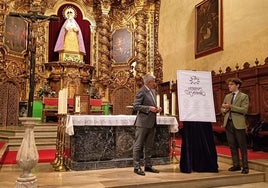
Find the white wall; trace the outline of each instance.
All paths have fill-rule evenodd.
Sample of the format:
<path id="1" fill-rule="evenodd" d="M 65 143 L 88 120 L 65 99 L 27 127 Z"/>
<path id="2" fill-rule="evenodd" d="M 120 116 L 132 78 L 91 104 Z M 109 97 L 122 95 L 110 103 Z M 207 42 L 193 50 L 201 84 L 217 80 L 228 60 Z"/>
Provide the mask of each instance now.
<path id="1" fill-rule="evenodd" d="M 180 69 L 191 70 L 201 70 L 208 71 L 213 70 L 218 73 L 220 66 L 225 72 L 225 67 L 230 66 L 234 70 L 236 65 L 237 63 L 241 69 L 245 62 L 249 62 L 252 67 L 257 57 L 262 65 L 268 54 L 268 0 L 223 0 L 223 46 L 225 50 L 195 59 L 194 48 L 195 7 L 202 0 L 162 0 L 160 9 L 159 42 L 159 50 L 163 60 L 164 82 L 167 81 L 176 80 L 176 70 Z"/>

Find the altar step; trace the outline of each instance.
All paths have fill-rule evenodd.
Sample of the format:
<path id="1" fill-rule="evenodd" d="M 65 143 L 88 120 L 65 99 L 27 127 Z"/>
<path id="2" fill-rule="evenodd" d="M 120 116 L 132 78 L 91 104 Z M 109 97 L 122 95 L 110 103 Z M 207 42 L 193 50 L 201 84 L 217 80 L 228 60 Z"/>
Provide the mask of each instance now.
<path id="1" fill-rule="evenodd" d="M 34 130 L 35 142 L 38 150 L 47 149 L 55 149 L 56 145 L 57 129 L 57 124 L 53 124 L 49 123 L 51 124 L 41 124 L 34 127 Z M 23 126 L 6 126 L 8 127 L 4 127 L 0 128 L 0 142 L 5 143 L 6 150 L 11 151 L 17 151 L 21 145 L 25 130 Z"/>
<path id="2" fill-rule="evenodd" d="M 127 168 L 121 168 L 105 169 L 84 171 L 79 173 L 75 171 L 59 172 L 55 172 L 49 163 L 38 164 L 33 170 L 37 176 L 39 185 L 43 186 L 67 188 L 65 187 L 80 188 L 101 188 L 105 187 L 114 188 L 134 188 L 138 187 L 147 188 L 160 188 L 164 187 L 169 188 L 187 187 L 192 188 L 212 188 L 220 187 L 222 188 L 227 186 L 236 187 L 238 186 L 242 188 L 263 187 L 267 187 L 267 182 L 265 182 L 265 172 L 250 169 L 250 173 L 245 175 L 238 172 L 230 172 L 227 170 L 230 164 L 219 162 L 219 173 L 200 173 L 194 172 L 189 174 L 180 172 L 178 164 L 163 165 L 155 166 L 161 172 L 158 174 L 150 173 L 146 173 L 146 176 L 140 176 L 133 173 L 133 167 Z M 1 176 L 4 180 L 1 184 L 5 187 L 11 187 L 16 179 L 17 178 L 17 174 L 11 172 L 18 170 L 18 167 L 12 166 L 12 170 L 10 167 L 4 166 L 1 170 Z M 61 177 L 55 179 L 55 175 Z"/>
<path id="3" fill-rule="evenodd" d="M 249 161 L 250 170 L 250 174 L 241 174 L 240 171 L 236 172 L 230 172 L 227 170 L 232 164 L 231 156 L 219 155 L 218 158 L 219 169 L 219 173 L 200 173 L 196 172 L 188 173 L 181 173 L 179 169 L 179 165 L 178 161 L 175 163 L 168 165 L 160 165 L 155 167 L 160 170 L 160 173 L 156 175 L 150 173 L 146 173 L 146 181 L 144 181 L 144 177 L 136 176 L 138 175 L 133 176 L 132 168 L 129 168 L 125 173 L 124 179 L 125 180 L 121 181 L 122 177 L 118 176 L 118 174 L 124 174 L 119 172 L 120 173 L 112 172 L 117 175 L 111 178 L 113 183 L 107 187 L 113 188 L 117 187 L 124 188 L 138 187 L 149 188 L 153 187 L 156 188 L 168 187 L 169 188 L 185 187 L 194 188 L 221 188 L 229 186 L 233 187 L 240 186 L 244 188 L 259 187 L 265 187 L 268 185 L 267 181 L 268 171 L 268 160 L 255 160 Z M 99 173 L 103 178 L 105 175 L 105 171 L 98 170 L 93 173 Z M 125 171 L 120 169 L 115 169 L 119 171 Z"/>

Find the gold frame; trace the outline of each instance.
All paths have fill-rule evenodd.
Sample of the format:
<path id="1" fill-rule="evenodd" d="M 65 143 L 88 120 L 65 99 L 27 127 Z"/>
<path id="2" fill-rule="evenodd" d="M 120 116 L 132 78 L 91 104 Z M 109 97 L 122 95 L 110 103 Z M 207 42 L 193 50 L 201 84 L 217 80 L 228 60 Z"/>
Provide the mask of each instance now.
<path id="1" fill-rule="evenodd" d="M 111 52 L 111 56 L 112 60 L 116 63 L 126 63 L 132 58 L 133 54 L 133 49 L 132 32 L 125 28 L 121 28 L 115 30 L 112 35 L 111 45 L 112 47 Z"/>
<path id="2" fill-rule="evenodd" d="M 223 33 L 222 10 L 222 0 L 203 0 L 203 1 L 196 5 L 195 8 L 195 58 L 198 58 L 216 52 L 223 50 Z"/>
<path id="3" fill-rule="evenodd" d="M 27 49 L 28 28 L 28 24 L 23 18 L 11 16 L 7 16 L 5 20 L 6 23 L 5 28 L 4 39 L 4 43 L 8 48 L 10 50 L 19 53 L 24 53 Z"/>

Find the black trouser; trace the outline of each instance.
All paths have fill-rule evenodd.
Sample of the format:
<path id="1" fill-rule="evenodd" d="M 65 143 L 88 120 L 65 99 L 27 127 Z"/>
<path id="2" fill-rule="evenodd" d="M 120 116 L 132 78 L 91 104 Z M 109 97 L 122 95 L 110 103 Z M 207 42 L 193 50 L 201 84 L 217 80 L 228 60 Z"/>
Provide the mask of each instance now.
<path id="1" fill-rule="evenodd" d="M 232 120 L 228 120 L 228 122 L 226 126 L 226 133 L 227 139 L 231 152 L 232 159 L 233 163 L 233 166 L 240 166 L 239 157 L 239 153 L 238 148 L 240 148 L 241 155 L 242 161 L 242 167 L 244 168 L 248 168 L 248 163 L 247 146 L 247 142 L 245 129 L 236 129 L 233 124 Z"/>

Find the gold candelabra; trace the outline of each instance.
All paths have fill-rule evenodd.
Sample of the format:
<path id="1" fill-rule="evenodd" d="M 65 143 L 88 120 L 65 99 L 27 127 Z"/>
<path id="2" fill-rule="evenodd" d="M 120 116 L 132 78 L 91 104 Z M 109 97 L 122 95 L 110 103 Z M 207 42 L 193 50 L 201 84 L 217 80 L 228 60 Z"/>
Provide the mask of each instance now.
<path id="1" fill-rule="evenodd" d="M 180 150 L 180 145 L 179 147 L 176 143 L 176 138 L 175 133 L 172 133 L 170 147 L 171 145 L 170 149 L 171 147 L 171 158 L 170 156 L 171 163 L 172 163 L 174 164 L 179 162 L 178 155 L 176 153 L 177 150 Z"/>
<path id="2" fill-rule="evenodd" d="M 55 171 L 67 171 L 68 169 L 65 162 L 65 139 L 66 121 L 67 117 L 66 114 L 58 114 L 58 125 L 56 143 L 56 151 L 54 160 L 51 163 L 51 164 Z"/>

